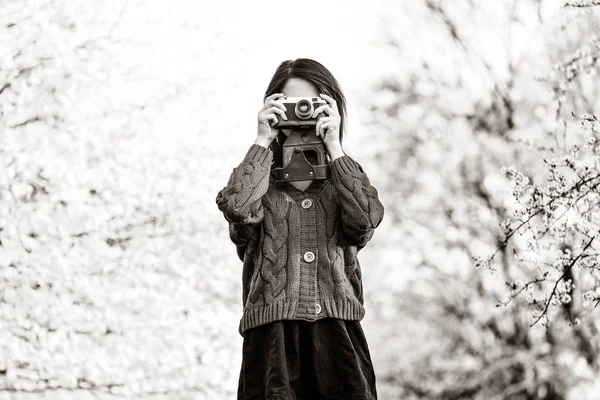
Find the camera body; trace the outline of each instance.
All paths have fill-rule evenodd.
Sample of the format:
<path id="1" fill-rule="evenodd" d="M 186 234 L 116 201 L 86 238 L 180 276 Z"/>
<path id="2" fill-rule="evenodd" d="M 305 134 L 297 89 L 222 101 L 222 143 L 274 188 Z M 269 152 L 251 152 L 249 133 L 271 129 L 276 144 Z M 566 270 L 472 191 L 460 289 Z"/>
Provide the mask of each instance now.
<path id="1" fill-rule="evenodd" d="M 319 116 L 312 118 L 312 115 L 315 109 L 328 103 L 326 101 L 318 97 L 285 97 L 282 101 L 287 111 L 285 113 L 288 119 L 287 120 L 283 120 L 278 117 L 278 122 L 272 126 L 279 129 L 283 128 L 306 129 L 316 126 Z"/>

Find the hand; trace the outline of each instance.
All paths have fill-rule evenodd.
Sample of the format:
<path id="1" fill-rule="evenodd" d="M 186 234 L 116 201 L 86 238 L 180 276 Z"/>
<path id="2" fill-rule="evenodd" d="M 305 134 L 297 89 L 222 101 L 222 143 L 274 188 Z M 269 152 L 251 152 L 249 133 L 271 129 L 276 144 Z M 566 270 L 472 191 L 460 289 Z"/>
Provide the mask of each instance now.
<path id="1" fill-rule="evenodd" d="M 322 137 L 325 144 L 329 149 L 332 146 L 340 146 L 340 128 L 341 118 L 337 104 L 337 102 L 331 97 L 325 94 L 319 94 L 328 104 L 318 107 L 313 114 L 313 119 L 322 112 L 326 115 L 318 119 L 316 126 L 316 135 Z"/>
<path id="2" fill-rule="evenodd" d="M 268 147 L 278 134 L 280 130 L 271 127 L 278 122 L 278 115 L 282 119 L 287 120 L 285 113 L 286 109 L 281 99 L 285 97 L 282 93 L 276 93 L 267 97 L 263 107 L 258 114 L 258 121 L 257 138 L 255 143 Z"/>

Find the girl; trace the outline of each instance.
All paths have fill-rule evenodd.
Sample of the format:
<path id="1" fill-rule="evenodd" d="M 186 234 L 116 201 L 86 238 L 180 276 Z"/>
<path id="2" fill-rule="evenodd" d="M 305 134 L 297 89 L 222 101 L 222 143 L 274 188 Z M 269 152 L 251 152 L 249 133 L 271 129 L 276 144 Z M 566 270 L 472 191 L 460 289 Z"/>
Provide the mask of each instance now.
<path id="1" fill-rule="evenodd" d="M 217 194 L 216 202 L 229 224 L 229 235 L 243 264 L 243 313 L 238 330 L 243 337 L 242 363 L 238 387 L 238 399 L 322 399 L 367 400 L 376 399 L 375 377 L 368 347 L 360 322 L 364 315 L 361 270 L 356 254 L 368 243 L 383 217 L 384 208 L 362 167 L 342 150 L 346 106 L 345 99 L 337 81 L 323 65 L 311 59 L 286 60 L 278 67 L 265 93 L 264 106 L 258 114 L 257 136 L 240 165 L 234 168 L 227 185 Z M 272 128 L 279 118 L 286 119 L 283 97 L 320 97 L 328 103 L 314 110 L 313 117 L 320 116 L 315 129 L 326 146 L 331 173 L 331 179 L 276 183 L 271 169 L 281 166 L 281 144 L 288 133 Z"/>

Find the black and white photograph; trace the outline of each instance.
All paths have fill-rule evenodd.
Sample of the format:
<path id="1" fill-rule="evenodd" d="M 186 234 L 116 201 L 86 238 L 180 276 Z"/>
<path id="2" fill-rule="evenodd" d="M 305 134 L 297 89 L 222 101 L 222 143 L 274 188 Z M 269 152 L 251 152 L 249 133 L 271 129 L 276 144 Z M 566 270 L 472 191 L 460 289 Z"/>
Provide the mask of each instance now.
<path id="1" fill-rule="evenodd" d="M 299 1 L 245 0 L 0 0 L 0 400 L 600 400 L 600 0 L 303 0 Z"/>

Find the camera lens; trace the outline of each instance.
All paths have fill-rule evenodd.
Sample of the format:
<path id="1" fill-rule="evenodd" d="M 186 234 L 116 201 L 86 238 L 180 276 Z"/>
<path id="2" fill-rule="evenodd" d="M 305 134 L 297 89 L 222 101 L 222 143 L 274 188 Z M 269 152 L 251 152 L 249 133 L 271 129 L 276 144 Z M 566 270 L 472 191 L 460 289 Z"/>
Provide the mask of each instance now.
<path id="1" fill-rule="evenodd" d="M 298 118 L 303 119 L 308 119 L 312 115 L 313 109 L 312 103 L 305 99 L 298 101 L 295 108 L 295 112 Z"/>

